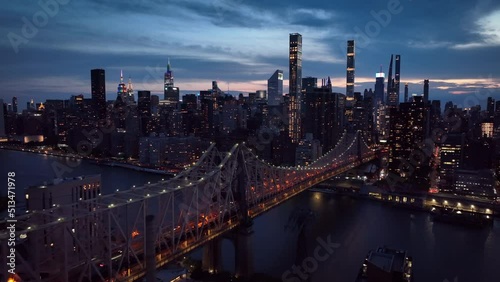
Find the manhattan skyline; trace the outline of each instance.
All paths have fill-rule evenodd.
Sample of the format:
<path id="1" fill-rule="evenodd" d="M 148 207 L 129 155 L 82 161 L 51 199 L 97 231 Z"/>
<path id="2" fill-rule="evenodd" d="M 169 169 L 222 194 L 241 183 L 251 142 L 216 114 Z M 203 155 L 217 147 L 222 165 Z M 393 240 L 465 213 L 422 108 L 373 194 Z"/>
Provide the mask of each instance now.
<path id="1" fill-rule="evenodd" d="M 106 69 L 107 100 L 116 99 L 115 85 L 119 82 L 121 68 L 126 78 L 131 77 L 136 90 L 149 90 L 156 95 L 162 95 L 163 77 L 169 57 L 181 94 L 193 93 L 210 88 L 212 80 L 216 80 L 225 92 L 229 87 L 230 93 L 249 92 L 266 89 L 267 79 L 278 69 L 284 69 L 284 93 L 288 93 L 288 35 L 297 32 L 303 35 L 303 77 L 332 77 L 333 91 L 345 93 L 345 42 L 353 38 L 356 42 L 356 92 L 361 92 L 366 88 L 374 89 L 375 75 L 381 67 L 387 76 L 390 54 L 402 54 L 401 83 L 409 83 L 409 94 L 423 94 L 423 79 L 430 79 L 430 99 L 449 100 L 459 104 L 478 90 L 489 92 L 483 96 L 497 97 L 500 93 L 500 70 L 495 63 L 500 55 L 500 4 L 492 1 L 474 1 L 470 3 L 419 1 L 379 1 L 371 3 L 358 2 L 335 4 L 313 1 L 308 3 L 275 1 L 269 4 L 262 1 L 145 1 L 131 3 L 88 1 L 81 3 L 60 0 L 57 13 L 48 14 L 46 25 L 39 26 L 35 35 L 15 47 L 12 43 L 13 34 L 23 36 L 22 29 L 26 21 L 33 23 L 33 16 L 44 10 L 36 3 L 7 3 L 5 16 L 0 19 L 2 35 L 0 51 L 4 56 L 0 81 L 5 88 L 0 98 L 9 102 L 13 96 L 18 97 L 20 108 L 31 98 L 38 102 L 48 99 L 60 99 L 79 94 L 90 97 L 90 69 L 101 68 Z"/>

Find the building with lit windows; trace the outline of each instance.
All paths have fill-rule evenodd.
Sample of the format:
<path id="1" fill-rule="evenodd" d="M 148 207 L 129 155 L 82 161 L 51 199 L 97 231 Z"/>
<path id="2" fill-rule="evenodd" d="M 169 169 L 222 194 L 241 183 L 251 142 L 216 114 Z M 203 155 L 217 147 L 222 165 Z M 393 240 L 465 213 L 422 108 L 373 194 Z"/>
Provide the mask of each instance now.
<path id="1" fill-rule="evenodd" d="M 483 197 L 491 199 L 496 199 L 497 196 L 498 182 L 495 175 L 494 170 L 485 169 L 483 170 L 456 170 L 454 174 L 454 181 L 455 193 L 463 195 L 476 196 Z"/>
<path id="2" fill-rule="evenodd" d="M 101 193 L 101 175 L 88 175 L 86 176 L 82 176 L 62 179 L 58 178 L 48 183 L 44 183 L 41 185 L 28 187 L 26 191 L 26 207 L 27 211 L 38 211 L 52 208 L 52 207 L 60 205 L 67 205 L 75 203 L 81 200 L 88 200 L 98 197 Z"/>
<path id="3" fill-rule="evenodd" d="M 152 132 L 150 126 L 151 128 L 150 122 L 152 114 L 151 113 L 151 95 L 150 91 L 138 91 L 138 107 L 137 107 L 139 119 L 140 119 L 140 128 L 143 135 L 147 135 Z"/>
<path id="4" fill-rule="evenodd" d="M 302 73 L 302 35 L 296 33 L 290 34 L 289 47 L 289 93 L 290 97 L 289 110 L 289 135 L 293 143 L 298 143 L 300 140 L 302 135 L 301 120 L 301 109 L 302 97 L 301 93 Z"/>
<path id="5" fill-rule="evenodd" d="M 460 168 L 464 162 L 465 134 L 448 134 L 444 140 L 441 143 L 439 156 L 440 156 L 439 160 L 440 188 L 443 191 L 450 191 L 453 189 L 452 184 L 453 180 L 452 178 L 456 169 Z"/>
<path id="6" fill-rule="evenodd" d="M 180 96 L 180 92 L 179 88 L 174 86 L 174 77 L 171 68 L 170 60 L 168 60 L 167 71 L 164 76 L 164 100 L 167 100 L 173 103 L 177 103 L 179 100 Z"/>
<path id="7" fill-rule="evenodd" d="M 348 40 L 347 43 L 347 58 L 346 79 L 346 95 L 349 99 L 350 98 L 354 96 L 355 71 L 355 41 L 353 40 Z"/>
<path id="8" fill-rule="evenodd" d="M 320 87 L 316 87 L 305 93 L 305 110 L 306 114 L 303 121 L 304 133 L 307 134 L 311 134 L 313 138 L 319 140 L 324 150 L 328 151 L 334 147 L 339 137 L 341 129 L 338 122 L 337 112 L 338 110 L 338 96 L 336 93 L 332 93 L 332 87 L 330 81 L 328 84 Z"/>
<path id="9" fill-rule="evenodd" d="M 318 159 L 322 156 L 322 147 L 319 140 L 313 138 L 312 134 L 306 134 L 306 139 L 300 141 L 296 149 L 295 158 L 295 166 L 305 166 L 309 165 Z"/>
<path id="10" fill-rule="evenodd" d="M 389 171 L 405 179 L 409 177 L 413 171 L 419 170 L 421 164 L 418 162 L 410 163 L 413 152 L 421 148 L 425 137 L 426 130 L 426 113 L 428 110 L 423 101 L 423 96 L 413 96 L 413 101 L 410 103 L 401 103 L 399 108 L 390 108 L 390 114 L 389 149 L 389 156 L 388 167 Z"/>
<path id="11" fill-rule="evenodd" d="M 489 138 L 493 138 L 494 134 L 494 124 L 491 120 L 491 122 L 485 122 L 481 123 L 481 136 L 484 137 Z"/>
<path id="12" fill-rule="evenodd" d="M 195 162 L 209 146 L 209 142 L 203 140 L 199 138 L 191 136 L 189 137 L 170 137 L 160 136 L 158 137 L 146 137 L 140 138 L 139 147 L 139 161 L 143 164 L 156 166 L 160 166 L 182 168 Z"/>

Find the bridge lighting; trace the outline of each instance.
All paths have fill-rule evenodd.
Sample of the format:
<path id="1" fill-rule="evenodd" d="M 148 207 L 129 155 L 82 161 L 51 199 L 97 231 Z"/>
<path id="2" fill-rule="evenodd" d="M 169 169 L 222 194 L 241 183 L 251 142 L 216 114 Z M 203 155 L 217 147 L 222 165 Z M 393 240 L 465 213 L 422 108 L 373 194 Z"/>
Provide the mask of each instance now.
<path id="1" fill-rule="evenodd" d="M 116 189 L 116 192 L 119 192 L 119 189 Z"/>
<path id="2" fill-rule="evenodd" d="M 167 191 L 164 189 L 161 191 L 164 193 Z"/>
<path id="3" fill-rule="evenodd" d="M 132 238 L 133 238 L 137 237 L 140 233 L 136 230 L 134 230 L 131 234 Z"/>
<path id="4" fill-rule="evenodd" d="M 132 199 L 130 197 L 129 201 L 132 202 Z"/>

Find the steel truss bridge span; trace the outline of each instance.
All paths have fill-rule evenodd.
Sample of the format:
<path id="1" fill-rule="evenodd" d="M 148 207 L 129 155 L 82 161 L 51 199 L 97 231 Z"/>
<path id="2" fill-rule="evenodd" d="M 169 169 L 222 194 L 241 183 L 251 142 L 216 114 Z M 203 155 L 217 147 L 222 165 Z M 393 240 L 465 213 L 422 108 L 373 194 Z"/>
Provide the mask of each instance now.
<path id="1" fill-rule="evenodd" d="M 239 226 L 250 224 L 252 219 L 292 197 L 319 183 L 376 158 L 376 150 L 366 144 L 362 137 L 362 132 L 344 133 L 334 148 L 308 166 L 289 167 L 273 166 L 258 158 L 255 153 L 244 144 L 235 144 L 229 152 L 219 152 L 213 143 L 194 165 L 168 180 L 120 191 L 88 200 L 82 200 L 72 205 L 58 206 L 48 210 L 32 212 L 15 218 L 16 278 L 25 281 L 134 281 L 145 276 L 147 258 L 154 262 L 156 268 L 161 267 L 205 244 L 215 238 Z M 4 232 L 0 234 L 2 249 L 1 266 L 2 274 L 7 273 L 9 260 L 6 256 L 11 248 L 7 244 L 11 234 Z M 0 224 L 9 226 L 10 222 L 5 221 Z M 3 282 L 9 277 L 2 277 Z"/>

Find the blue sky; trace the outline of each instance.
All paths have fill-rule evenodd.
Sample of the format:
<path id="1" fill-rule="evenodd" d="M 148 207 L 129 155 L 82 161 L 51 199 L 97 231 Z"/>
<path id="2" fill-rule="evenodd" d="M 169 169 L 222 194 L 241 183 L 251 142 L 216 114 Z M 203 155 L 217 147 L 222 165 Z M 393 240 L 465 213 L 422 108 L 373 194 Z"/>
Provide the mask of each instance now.
<path id="1" fill-rule="evenodd" d="M 42 0 L 38 1 L 11 1 L 4 3 L 0 15 L 1 92 L 0 98 L 9 101 L 13 95 L 18 97 L 22 109 L 30 97 L 37 101 L 65 98 L 81 93 L 90 98 L 90 68 L 102 68 L 106 69 L 107 99 L 115 99 L 121 68 L 126 78 L 131 76 L 136 90 L 149 90 L 159 94 L 162 88 L 163 76 L 169 56 L 174 70 L 175 82 L 183 91 L 192 92 L 210 88 L 212 80 L 218 80 L 221 88 L 244 92 L 266 89 L 266 82 L 276 69 L 282 69 L 288 78 L 288 33 L 300 32 L 303 36 L 303 76 L 332 77 L 336 92 L 345 92 L 346 44 L 347 39 L 356 39 L 356 91 L 374 87 L 375 77 L 381 66 L 386 74 L 391 54 L 402 54 L 401 81 L 409 83 L 410 93 L 422 93 L 424 79 L 431 79 L 431 99 L 451 100 L 460 105 L 485 104 L 487 96 L 500 97 L 500 2 L 491 0 L 464 1 L 398 0 L 355 1 L 237 0 L 141 0 L 128 2 L 116 0 Z M 28 30 L 26 22 L 32 24 L 38 31 Z M 51 3 L 50 9 L 44 9 L 40 3 Z M 289 83 L 285 79 L 285 92 Z"/>

